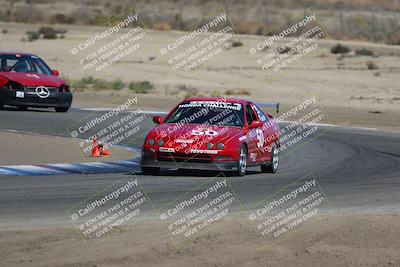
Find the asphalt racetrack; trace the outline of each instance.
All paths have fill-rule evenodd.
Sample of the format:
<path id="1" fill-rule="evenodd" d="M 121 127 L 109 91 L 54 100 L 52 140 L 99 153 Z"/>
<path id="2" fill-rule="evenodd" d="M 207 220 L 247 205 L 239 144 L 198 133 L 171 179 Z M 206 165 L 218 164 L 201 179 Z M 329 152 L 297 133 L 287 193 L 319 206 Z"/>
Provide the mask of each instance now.
<path id="1" fill-rule="evenodd" d="M 245 207 L 249 207 L 305 175 L 312 173 L 317 179 L 321 187 L 332 205 L 330 212 L 381 210 L 392 210 L 397 208 L 400 199 L 400 134 L 346 127 L 333 127 L 325 126 L 318 129 L 322 133 L 281 157 L 278 174 L 265 174 L 256 169 L 250 169 L 245 177 L 232 176 L 229 181 L 243 203 Z M 32 224 L 42 226 L 72 224 L 66 213 L 67 209 L 130 174 L 122 173 L 57 175 L 49 176 L 0 176 L 0 223 L 3 229 L 23 228 Z M 73 108 L 66 114 L 43 111 L 26 111 L 4 110 L 0 111 L 0 129 L 69 137 L 66 127 L 92 112 L 90 111 Z M 183 174 L 176 170 L 163 170 L 159 176 L 145 176 L 137 169 L 133 171 L 156 208 L 167 201 L 171 201 L 194 188 L 218 173 L 200 172 Z M 145 136 L 143 136 L 130 145 L 140 147 Z M 142 134 L 152 127 L 150 122 L 148 126 L 141 129 Z M 7 157 L 7 151 L 1 151 L 1 157 Z"/>

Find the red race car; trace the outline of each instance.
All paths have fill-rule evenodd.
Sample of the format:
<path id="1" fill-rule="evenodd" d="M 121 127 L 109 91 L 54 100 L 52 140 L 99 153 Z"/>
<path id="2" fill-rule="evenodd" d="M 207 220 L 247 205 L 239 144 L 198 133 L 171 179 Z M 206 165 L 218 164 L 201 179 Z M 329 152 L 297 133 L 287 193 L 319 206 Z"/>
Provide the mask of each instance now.
<path id="1" fill-rule="evenodd" d="M 279 127 L 272 115 L 264 113 L 256 103 L 245 100 L 230 99 L 222 98 L 192 97 L 181 102 L 164 118 L 160 116 L 153 116 L 153 122 L 159 125 L 155 127 L 148 133 L 143 146 L 141 161 L 141 169 L 144 174 L 157 174 L 160 168 L 197 169 L 202 170 L 235 171 L 241 176 L 245 176 L 247 167 L 252 166 L 261 166 L 261 171 L 275 173 L 279 163 Z M 264 106 L 275 106 L 279 113 L 279 103 L 275 104 L 264 104 Z"/>
<path id="2" fill-rule="evenodd" d="M 55 70 L 51 70 L 44 61 L 37 56 L 32 54 L 11 53 L 7 52 L 0 52 L 0 109 L 5 105 L 15 106 L 21 109 L 25 109 L 28 107 L 54 107 L 57 112 L 67 112 L 72 103 L 72 95 L 66 82 L 58 77 L 59 72 Z"/>

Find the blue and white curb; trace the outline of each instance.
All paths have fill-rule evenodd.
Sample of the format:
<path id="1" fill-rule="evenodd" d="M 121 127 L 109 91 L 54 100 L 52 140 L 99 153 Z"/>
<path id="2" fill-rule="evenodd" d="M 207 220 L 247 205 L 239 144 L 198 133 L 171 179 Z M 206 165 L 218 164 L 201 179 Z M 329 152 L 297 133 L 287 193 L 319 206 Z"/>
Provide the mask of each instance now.
<path id="1" fill-rule="evenodd" d="M 121 161 L 107 162 L 74 163 L 49 164 L 29 165 L 18 165 L 0 166 L 0 176 L 39 176 L 52 175 L 75 174 L 84 174 L 107 173 L 111 173 L 131 171 L 139 170 L 139 162 L 136 160 L 119 160 Z"/>
<path id="2" fill-rule="evenodd" d="M 27 165 L 18 165 L 0 166 L 0 176 L 42 176 L 55 175 L 78 174 L 112 173 L 132 171 L 139 171 L 140 167 L 140 150 L 135 149 L 131 147 L 131 150 L 135 151 L 135 158 L 128 160 L 122 160 L 110 162 L 98 162 L 76 163 L 45 164 Z"/>

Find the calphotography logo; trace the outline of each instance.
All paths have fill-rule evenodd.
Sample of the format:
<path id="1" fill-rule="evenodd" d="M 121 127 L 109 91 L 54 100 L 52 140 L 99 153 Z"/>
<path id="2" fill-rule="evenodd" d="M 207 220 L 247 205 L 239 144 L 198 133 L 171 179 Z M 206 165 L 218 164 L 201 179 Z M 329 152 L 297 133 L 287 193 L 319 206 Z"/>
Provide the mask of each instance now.
<path id="1" fill-rule="evenodd" d="M 45 98 L 49 97 L 50 93 L 49 89 L 44 86 L 39 86 L 35 88 L 36 95 L 40 98 Z"/>

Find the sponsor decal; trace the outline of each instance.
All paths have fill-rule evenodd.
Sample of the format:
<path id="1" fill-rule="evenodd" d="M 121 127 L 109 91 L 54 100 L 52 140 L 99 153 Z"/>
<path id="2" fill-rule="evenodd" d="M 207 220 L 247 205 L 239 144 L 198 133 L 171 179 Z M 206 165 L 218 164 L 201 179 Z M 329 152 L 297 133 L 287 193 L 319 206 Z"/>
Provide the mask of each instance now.
<path id="1" fill-rule="evenodd" d="M 171 153 L 175 152 L 174 148 L 172 148 L 160 147 L 159 150 L 161 152 L 167 152 Z"/>
<path id="2" fill-rule="evenodd" d="M 176 139 L 175 142 L 178 143 L 183 143 L 190 144 L 194 142 L 194 140 L 190 139 Z"/>
<path id="3" fill-rule="evenodd" d="M 264 145 L 264 135 L 262 130 L 260 129 L 256 129 L 257 143 L 258 148 L 262 148 Z"/>
<path id="4" fill-rule="evenodd" d="M 190 152 L 196 154 L 217 154 L 218 152 L 218 150 L 211 150 L 195 149 L 191 149 Z"/>
<path id="5" fill-rule="evenodd" d="M 237 110 L 241 110 L 242 106 L 240 103 L 231 103 L 212 101 L 189 101 L 191 102 L 179 105 L 179 108 L 192 107 L 198 107 L 211 108 L 209 109 L 215 108 L 219 108 Z"/>
<path id="6" fill-rule="evenodd" d="M 210 136 L 217 136 L 218 134 L 218 132 L 214 130 L 211 129 L 207 130 L 198 129 L 196 130 L 192 130 L 191 134 L 197 136 L 205 135 Z"/>

